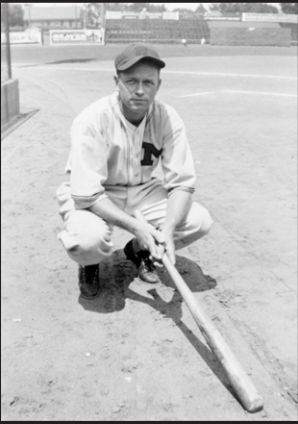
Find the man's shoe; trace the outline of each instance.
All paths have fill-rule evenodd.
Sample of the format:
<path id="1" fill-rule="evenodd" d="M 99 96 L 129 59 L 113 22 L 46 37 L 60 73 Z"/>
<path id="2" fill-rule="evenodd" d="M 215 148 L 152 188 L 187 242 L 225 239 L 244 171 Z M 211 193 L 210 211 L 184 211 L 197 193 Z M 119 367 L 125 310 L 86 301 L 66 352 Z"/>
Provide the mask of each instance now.
<path id="1" fill-rule="evenodd" d="M 155 267 L 151 260 L 150 261 L 149 255 L 150 255 L 148 250 L 142 250 L 135 252 L 133 245 L 133 240 L 130 240 L 123 249 L 127 259 L 131 260 L 135 265 L 137 267 L 139 278 L 148 283 L 156 283 L 160 281 L 155 271 Z"/>
<path id="2" fill-rule="evenodd" d="M 100 288 L 99 273 L 99 264 L 94 265 L 84 266 L 79 266 L 79 285 L 81 296 L 87 299 L 92 299 L 96 297 L 99 292 Z"/>

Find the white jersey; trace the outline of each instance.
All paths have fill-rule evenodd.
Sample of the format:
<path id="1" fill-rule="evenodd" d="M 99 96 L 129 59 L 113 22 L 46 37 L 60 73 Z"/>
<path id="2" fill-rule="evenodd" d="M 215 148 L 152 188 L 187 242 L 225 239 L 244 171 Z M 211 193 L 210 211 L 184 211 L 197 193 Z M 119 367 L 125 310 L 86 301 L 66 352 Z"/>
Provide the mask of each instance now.
<path id="1" fill-rule="evenodd" d="M 129 187 L 145 184 L 154 177 L 153 173 L 159 163 L 163 172 L 165 188 L 169 191 L 179 188 L 190 192 L 194 191 L 196 179 L 193 161 L 186 134 L 184 123 L 175 110 L 170 106 L 159 101 L 155 100 L 141 123 L 136 127 L 128 121 L 121 112 L 119 104 L 118 93 L 116 92 L 111 95 L 103 98 L 93 103 L 86 108 L 75 118 L 71 130 L 71 150 L 65 171 L 70 173 L 71 194 L 75 202 L 77 208 L 88 208 L 100 199 L 106 197 L 110 188 L 117 186 Z"/>

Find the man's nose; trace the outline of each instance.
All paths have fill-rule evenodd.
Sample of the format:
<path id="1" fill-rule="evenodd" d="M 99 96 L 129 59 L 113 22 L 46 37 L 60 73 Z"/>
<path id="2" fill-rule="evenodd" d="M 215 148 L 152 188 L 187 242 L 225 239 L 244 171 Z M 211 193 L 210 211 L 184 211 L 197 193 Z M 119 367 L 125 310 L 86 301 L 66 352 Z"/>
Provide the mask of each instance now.
<path id="1" fill-rule="evenodd" d="M 136 93 L 139 95 L 143 95 L 144 93 L 143 84 L 140 82 L 138 85 Z"/>

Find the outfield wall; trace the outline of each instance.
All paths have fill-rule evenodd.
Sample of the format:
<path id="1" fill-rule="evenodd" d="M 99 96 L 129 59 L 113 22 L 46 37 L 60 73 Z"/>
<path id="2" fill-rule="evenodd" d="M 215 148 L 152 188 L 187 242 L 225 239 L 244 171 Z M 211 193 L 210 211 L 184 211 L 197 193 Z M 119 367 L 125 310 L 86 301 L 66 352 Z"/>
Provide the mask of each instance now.
<path id="1" fill-rule="evenodd" d="M 249 28 L 211 28 L 210 33 L 210 44 L 213 45 L 246 46 L 291 46 L 291 31 L 286 28 L 257 28 L 253 27 Z"/>
<path id="2" fill-rule="evenodd" d="M 298 41 L 298 24 L 296 23 L 280 23 L 280 27 L 282 28 L 286 28 L 290 30 L 291 34 L 291 41 L 292 45 L 297 45 Z"/>
<path id="3" fill-rule="evenodd" d="M 9 79 L 1 83 L 1 131 L 7 127 L 19 114 L 20 110 L 19 109 L 19 87 L 18 80 L 14 79 Z"/>
<path id="4" fill-rule="evenodd" d="M 217 21 L 213 21 L 208 23 L 210 31 L 210 44 L 213 45 L 242 46 L 291 46 L 292 38 L 290 29 L 281 27 L 279 23 L 275 22 L 247 22 L 241 21 L 237 22 Z"/>

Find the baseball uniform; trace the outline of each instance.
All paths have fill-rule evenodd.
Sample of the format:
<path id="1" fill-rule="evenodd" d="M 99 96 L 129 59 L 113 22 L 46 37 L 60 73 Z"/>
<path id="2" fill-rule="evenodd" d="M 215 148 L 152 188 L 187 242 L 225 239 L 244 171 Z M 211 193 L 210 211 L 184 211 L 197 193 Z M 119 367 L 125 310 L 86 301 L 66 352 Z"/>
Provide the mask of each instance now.
<path id="1" fill-rule="evenodd" d="M 112 95 L 103 98 L 91 104 L 80 113 L 74 121 L 71 130 L 71 149 L 65 170 L 69 177 L 69 181 L 62 184 L 57 191 L 57 196 L 60 207 L 60 213 L 66 226 L 58 236 L 70 257 L 82 266 L 98 263 L 113 251 L 112 235 L 113 227 L 98 216 L 87 209 L 107 196 L 120 208 L 131 215 L 138 208 L 147 220 L 155 226 L 162 225 L 166 215 L 167 198 L 176 190 L 183 190 L 194 193 L 196 180 L 193 161 L 183 121 L 173 107 L 155 99 L 146 115 L 137 127 L 132 124 L 124 117 L 119 104 L 119 95 L 116 90 Z M 200 204 L 194 202 L 185 220 L 175 231 L 174 238 L 178 248 L 180 241 L 185 245 L 201 237 L 208 232 L 212 224 L 212 220 L 207 210 Z"/>

